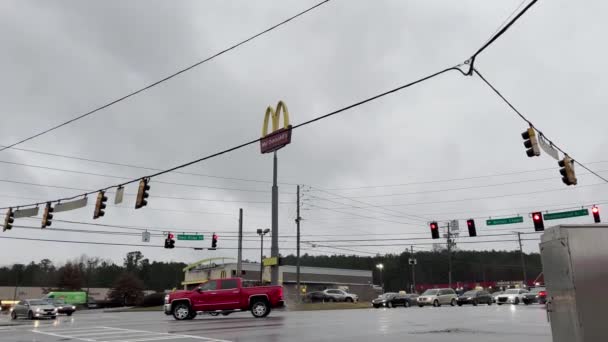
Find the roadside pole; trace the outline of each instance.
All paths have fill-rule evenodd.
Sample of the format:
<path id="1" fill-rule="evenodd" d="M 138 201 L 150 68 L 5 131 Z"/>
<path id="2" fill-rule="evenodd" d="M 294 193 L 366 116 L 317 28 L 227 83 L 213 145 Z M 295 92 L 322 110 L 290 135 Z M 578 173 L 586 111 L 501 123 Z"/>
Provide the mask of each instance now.
<path id="1" fill-rule="evenodd" d="M 263 250 L 264 234 L 262 234 L 260 235 L 261 239 L 261 243 L 260 260 L 260 286 L 264 285 L 263 284 L 263 273 L 264 269 L 263 260 Z"/>
<path id="2" fill-rule="evenodd" d="M 301 301 L 300 278 L 300 223 L 301 219 L 300 214 L 300 185 L 297 185 L 297 216 L 295 220 L 297 228 L 297 248 L 296 271 L 296 280 L 297 302 L 300 303 Z"/>
<path id="3" fill-rule="evenodd" d="M 416 262 L 414 256 L 414 249 L 413 244 L 410 249 L 410 258 L 414 260 L 415 261 L 410 263 L 411 267 L 412 279 L 412 284 L 411 293 L 415 293 L 416 286 L 415 275 L 415 266 Z"/>
<path id="4" fill-rule="evenodd" d="M 521 239 L 521 232 L 517 232 L 519 245 L 520 250 L 521 264 L 523 275 L 524 286 L 527 286 L 527 276 L 525 260 L 523 250 Z"/>
<path id="5" fill-rule="evenodd" d="M 237 265 L 236 277 L 241 277 L 242 275 L 242 249 L 243 227 L 243 210 L 241 207 L 239 210 L 239 221 L 238 242 L 238 248 Z"/>
<path id="6" fill-rule="evenodd" d="M 271 242 L 271 257 L 278 259 L 279 255 L 278 240 L 279 236 L 278 229 L 278 196 L 277 173 L 277 153 L 278 152 L 274 151 L 273 166 L 273 175 L 272 198 L 272 220 L 271 229 L 272 233 Z M 278 285 L 278 277 L 279 275 L 278 262 L 277 265 L 273 265 L 270 267 L 271 271 L 271 285 Z"/>
<path id="7" fill-rule="evenodd" d="M 449 284 L 449 288 L 452 288 L 452 265 L 451 244 L 451 237 L 450 226 L 450 222 L 448 222 L 447 225 L 447 242 L 448 262 L 448 272 Z"/>

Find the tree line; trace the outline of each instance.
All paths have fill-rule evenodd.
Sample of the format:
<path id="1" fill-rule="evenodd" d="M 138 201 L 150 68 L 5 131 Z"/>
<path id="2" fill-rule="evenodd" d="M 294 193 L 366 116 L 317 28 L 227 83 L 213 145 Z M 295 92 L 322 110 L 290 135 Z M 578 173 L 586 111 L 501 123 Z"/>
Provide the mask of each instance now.
<path id="1" fill-rule="evenodd" d="M 128 252 L 120 266 L 109 260 L 84 256 L 58 266 L 48 259 L 44 259 L 39 262 L 0 267 L 0 286 L 33 286 L 66 290 L 79 290 L 91 287 L 116 288 L 118 283 L 130 283 L 147 290 L 163 291 L 167 289 L 180 288 L 184 277 L 183 269 L 187 264 L 176 262 L 150 262 L 140 251 Z M 415 268 L 416 283 L 448 283 L 448 255 L 446 249 L 432 251 L 417 252 L 413 255 L 408 251 L 398 254 L 370 256 L 344 255 L 312 255 L 304 254 L 301 258 L 301 266 L 308 266 L 370 270 L 374 271 L 374 284 L 384 283 L 386 290 L 395 291 L 409 288 L 412 281 L 408 260 L 413 256 L 417 261 Z M 512 281 L 523 280 L 520 253 L 515 251 L 462 251 L 452 252 L 452 282 Z M 534 279 L 541 273 L 542 269 L 539 253 L 524 254 L 528 279 Z M 282 256 L 282 263 L 286 265 L 296 265 L 295 255 Z M 381 273 L 375 266 L 380 263 L 384 266 Z"/>

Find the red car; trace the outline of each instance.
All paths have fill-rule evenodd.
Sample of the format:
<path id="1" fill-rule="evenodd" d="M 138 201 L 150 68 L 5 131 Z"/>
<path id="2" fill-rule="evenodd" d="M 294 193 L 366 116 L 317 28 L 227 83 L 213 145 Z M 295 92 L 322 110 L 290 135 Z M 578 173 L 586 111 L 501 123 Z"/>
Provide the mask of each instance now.
<path id="1" fill-rule="evenodd" d="M 172 292 L 165 297 L 164 312 L 168 315 L 173 315 L 176 320 L 192 319 L 200 312 L 205 312 L 214 315 L 222 314 L 227 315 L 233 312 L 250 310 L 253 316 L 257 318 L 264 318 L 270 313 L 271 309 L 285 307 L 282 286 L 272 286 L 242 287 L 242 278 L 228 278 L 226 279 L 210 280 L 191 291 L 184 290 Z"/>

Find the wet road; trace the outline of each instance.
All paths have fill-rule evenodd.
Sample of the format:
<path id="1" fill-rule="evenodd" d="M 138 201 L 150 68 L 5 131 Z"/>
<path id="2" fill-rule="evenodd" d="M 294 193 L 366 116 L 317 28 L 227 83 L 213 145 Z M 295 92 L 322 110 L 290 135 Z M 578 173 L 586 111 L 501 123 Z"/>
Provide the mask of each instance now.
<path id="1" fill-rule="evenodd" d="M 5 314 L 0 317 L 0 342 L 63 341 L 112 342 L 177 341 L 189 342 L 200 341 L 420 341 L 434 341 L 469 342 L 474 341 L 495 342 L 520 341 L 551 342 L 551 333 L 544 309 L 540 306 L 492 306 L 472 307 L 408 308 L 288 312 L 274 312 L 265 319 L 255 319 L 248 313 L 237 313 L 226 317 L 202 315 L 191 321 L 176 321 L 160 312 L 122 313 L 77 313 L 71 317 L 61 317 L 54 321 L 32 321 L 18 320 L 18 326 L 5 326 L 10 322 Z"/>

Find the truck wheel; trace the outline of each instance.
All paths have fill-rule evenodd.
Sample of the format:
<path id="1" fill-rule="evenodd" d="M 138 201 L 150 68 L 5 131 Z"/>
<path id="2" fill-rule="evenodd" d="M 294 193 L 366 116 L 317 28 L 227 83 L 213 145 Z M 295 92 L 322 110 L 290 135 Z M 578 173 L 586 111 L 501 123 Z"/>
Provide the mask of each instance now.
<path id="1" fill-rule="evenodd" d="M 192 311 L 188 317 L 187 319 L 190 320 L 194 319 L 197 315 L 198 314 L 194 311 Z"/>
<path id="2" fill-rule="evenodd" d="M 231 314 L 231 312 L 223 312 L 221 313 L 223 316 L 227 316 Z"/>
<path id="3" fill-rule="evenodd" d="M 191 315 L 191 311 L 189 305 L 184 303 L 179 303 L 173 307 L 173 315 L 176 320 L 186 320 Z"/>
<path id="4" fill-rule="evenodd" d="M 219 312 L 210 312 L 209 315 L 214 316 L 214 317 L 219 315 Z"/>
<path id="5" fill-rule="evenodd" d="M 263 300 L 256 300 L 251 306 L 251 312 L 254 317 L 259 318 L 263 318 L 267 316 L 270 312 L 270 307 L 267 301 Z"/>

